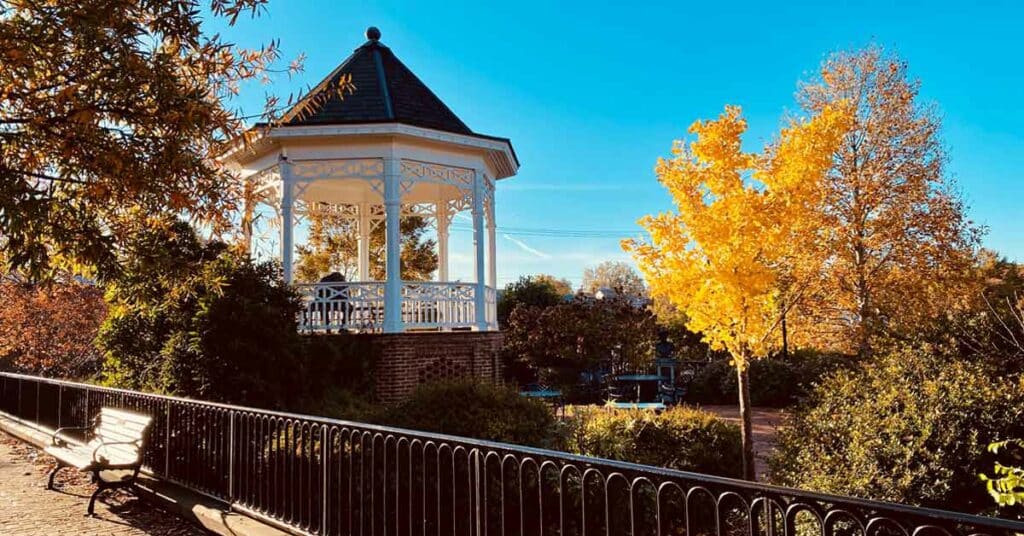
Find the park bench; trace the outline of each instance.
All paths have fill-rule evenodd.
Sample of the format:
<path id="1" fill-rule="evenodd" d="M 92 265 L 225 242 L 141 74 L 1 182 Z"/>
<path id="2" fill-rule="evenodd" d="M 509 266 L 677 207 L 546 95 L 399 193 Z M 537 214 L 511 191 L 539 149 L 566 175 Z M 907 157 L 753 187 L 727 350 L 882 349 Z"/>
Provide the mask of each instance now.
<path id="1" fill-rule="evenodd" d="M 147 434 L 152 420 L 150 416 L 125 410 L 103 407 L 90 427 L 64 427 L 57 430 L 51 438 L 51 445 L 45 449 L 46 453 L 57 459 L 57 466 L 50 472 L 47 489 L 53 489 L 54 477 L 62 467 L 72 467 L 84 472 L 92 472 L 92 480 L 98 486 L 89 503 L 87 513 L 92 517 L 97 496 L 104 490 L 132 486 L 136 481 L 142 462 L 142 454 Z M 75 430 L 90 433 L 91 439 L 85 444 L 64 434 Z"/>

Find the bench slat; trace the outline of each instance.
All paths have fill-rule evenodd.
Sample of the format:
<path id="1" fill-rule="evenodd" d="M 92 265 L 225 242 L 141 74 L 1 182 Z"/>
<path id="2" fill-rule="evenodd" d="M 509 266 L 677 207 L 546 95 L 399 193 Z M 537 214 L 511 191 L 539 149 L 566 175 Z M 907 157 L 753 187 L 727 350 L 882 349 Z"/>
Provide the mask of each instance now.
<path id="1" fill-rule="evenodd" d="M 146 427 L 152 420 L 151 416 L 127 410 L 106 407 L 102 407 L 100 412 L 101 418 L 108 417 L 112 419 L 138 424 Z"/>
<path id="2" fill-rule="evenodd" d="M 100 426 L 111 426 L 140 432 L 148 427 L 148 424 L 139 423 L 134 421 L 127 421 L 114 417 L 103 415 L 100 419 Z"/>
<path id="3" fill-rule="evenodd" d="M 50 446 L 45 448 L 44 452 L 60 460 L 67 465 L 74 467 L 80 470 L 86 469 L 92 465 L 92 459 L 91 455 L 92 449 L 87 446 L 61 447 Z"/>
<path id="4" fill-rule="evenodd" d="M 110 441 L 125 442 L 138 441 L 142 439 L 142 433 L 132 433 L 119 428 L 102 427 L 96 430 L 95 436 Z"/>
<path id="5" fill-rule="evenodd" d="M 96 454 L 97 459 L 101 458 L 106 459 L 109 464 L 118 465 L 131 465 L 137 463 L 140 457 L 140 453 L 136 449 L 120 445 L 103 445 L 97 447 Z M 90 451 L 90 457 L 92 456 Z"/>

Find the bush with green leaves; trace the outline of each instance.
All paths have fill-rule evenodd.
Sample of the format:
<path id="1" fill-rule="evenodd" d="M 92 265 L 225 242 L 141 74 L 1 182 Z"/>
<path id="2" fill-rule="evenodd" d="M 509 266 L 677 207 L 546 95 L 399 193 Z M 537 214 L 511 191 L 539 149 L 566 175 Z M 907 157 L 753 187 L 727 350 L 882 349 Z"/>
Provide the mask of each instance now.
<path id="1" fill-rule="evenodd" d="M 497 303 L 497 317 L 500 326 L 506 326 L 512 311 L 518 307 L 551 307 L 563 301 L 566 295 L 555 286 L 558 281 L 548 276 L 522 276 L 516 281 L 509 283 L 502 291 Z"/>
<path id="2" fill-rule="evenodd" d="M 568 449 L 579 454 L 688 471 L 738 478 L 741 473 L 741 438 L 739 428 L 707 412 L 678 405 L 660 413 L 640 410 L 625 410 L 606 408 L 595 408 L 577 411 L 572 420 L 574 424 L 568 435 Z"/>
<path id="3" fill-rule="evenodd" d="M 297 293 L 282 281 L 279 267 L 271 263 L 256 263 L 218 243 L 202 243 L 186 223 L 176 222 L 166 226 L 155 226 L 138 236 L 124 262 L 125 272 L 108 287 L 106 298 L 111 308 L 96 340 L 104 355 L 103 375 L 106 383 L 128 388 L 152 390 L 202 399 L 268 407 L 283 407 L 294 399 L 296 393 L 304 392 L 303 378 L 307 377 L 295 323 L 300 304 Z"/>
<path id="4" fill-rule="evenodd" d="M 568 391 L 580 381 L 581 374 L 607 367 L 616 371 L 641 369 L 651 364 L 657 331 L 656 318 L 650 310 L 627 297 L 609 297 L 602 299 L 594 299 L 584 296 L 578 296 L 549 307 L 529 306 L 518 306 L 512 312 L 507 325 L 503 326 L 504 339 L 502 352 L 507 374 L 520 384 L 541 381 L 553 387 Z"/>
<path id="5" fill-rule="evenodd" d="M 854 357 L 822 353 L 811 350 L 798 350 L 786 358 L 774 357 L 752 361 L 750 367 L 751 399 L 753 406 L 774 407 L 788 407 L 803 398 L 823 375 L 839 368 L 852 366 Z M 736 372 L 728 358 L 722 358 L 711 362 L 699 370 L 688 386 L 687 401 L 700 404 L 714 404 L 735 405 L 738 398 Z"/>
<path id="6" fill-rule="evenodd" d="M 552 409 L 538 400 L 521 397 L 516 390 L 502 385 L 494 385 L 468 380 L 424 384 L 416 389 L 410 397 L 402 403 L 383 409 L 367 417 L 378 423 L 397 427 L 537 447 L 554 447 L 558 425 Z"/>
<path id="7" fill-rule="evenodd" d="M 1010 439 L 991 443 L 988 450 L 994 454 L 1002 454 L 1013 460 L 1009 465 L 997 460 L 993 468 L 993 476 L 981 475 L 982 480 L 986 483 L 986 487 L 991 497 L 1001 506 L 1012 507 L 1018 505 L 1024 505 L 1024 439 Z"/>
<path id="8" fill-rule="evenodd" d="M 805 489 L 976 513 L 991 512 L 993 505 L 978 475 L 993 466 L 993 456 L 985 450 L 989 443 L 1005 437 L 1020 437 L 1024 429 L 1024 388 L 1019 379 L 997 373 L 980 362 L 964 360 L 934 347 L 903 346 L 883 352 L 855 370 L 842 370 L 827 376 L 779 429 L 776 451 L 770 460 L 770 475 L 774 483 Z"/>

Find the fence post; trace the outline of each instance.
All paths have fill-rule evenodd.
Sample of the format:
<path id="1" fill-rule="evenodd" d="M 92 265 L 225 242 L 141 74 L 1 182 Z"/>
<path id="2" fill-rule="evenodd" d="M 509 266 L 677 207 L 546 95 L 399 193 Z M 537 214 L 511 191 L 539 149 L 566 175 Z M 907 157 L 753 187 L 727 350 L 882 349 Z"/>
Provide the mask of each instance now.
<path id="1" fill-rule="evenodd" d="M 171 446 L 170 447 L 171 427 L 171 411 L 172 407 L 170 399 L 166 402 L 165 417 L 165 454 L 164 477 L 170 478 L 170 473 L 169 469 Z"/>
<path id="2" fill-rule="evenodd" d="M 57 423 L 57 429 L 61 428 L 62 420 L 62 401 L 63 383 L 59 383 L 58 386 Z"/>
<path id="3" fill-rule="evenodd" d="M 322 510 L 320 534 L 327 534 L 328 507 L 329 505 L 329 486 L 328 479 L 329 475 L 328 462 L 329 451 L 328 446 L 329 441 L 328 439 L 329 429 L 327 425 L 322 425 L 321 442 L 322 487 L 321 489 L 322 495 Z"/>
<path id="4" fill-rule="evenodd" d="M 235 496 L 235 480 L 234 476 L 235 468 L 235 417 L 236 413 L 235 410 L 229 410 L 229 439 L 228 443 L 229 455 L 228 482 L 228 496 L 229 502 L 234 502 Z"/>
<path id="5" fill-rule="evenodd" d="M 476 535 L 481 536 L 484 534 L 483 527 L 483 519 L 484 511 L 482 508 L 482 488 L 485 484 L 482 480 L 481 452 L 478 447 L 475 451 L 474 475 L 475 485 L 475 492 L 476 498 L 475 503 L 474 514 L 476 529 Z"/>
<path id="6" fill-rule="evenodd" d="M 17 412 L 16 416 L 19 420 L 23 418 L 22 411 L 22 384 L 23 382 L 21 378 L 18 378 L 18 387 L 17 408 Z"/>
<path id="7" fill-rule="evenodd" d="M 43 381 L 36 381 L 36 426 L 39 426 L 39 399 L 40 395 L 39 391 L 43 390 Z"/>
<path id="8" fill-rule="evenodd" d="M 89 410 L 89 395 L 90 391 L 87 387 L 85 390 L 85 409 L 83 422 L 80 424 L 83 426 L 88 426 L 89 422 L 90 415 Z"/>

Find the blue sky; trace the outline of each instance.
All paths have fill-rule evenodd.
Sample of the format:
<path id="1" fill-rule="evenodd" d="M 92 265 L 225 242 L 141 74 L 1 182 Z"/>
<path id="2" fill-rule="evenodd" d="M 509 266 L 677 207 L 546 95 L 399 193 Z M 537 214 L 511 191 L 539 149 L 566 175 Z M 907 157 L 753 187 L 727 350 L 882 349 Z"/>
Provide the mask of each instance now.
<path id="1" fill-rule="evenodd" d="M 619 247 L 619 239 L 637 231 L 637 218 L 669 207 L 668 197 L 655 180 L 652 166 L 695 119 L 716 116 L 725 104 L 741 105 L 750 125 L 748 148 L 757 149 L 777 128 L 784 113 L 795 110 L 796 81 L 813 74 L 829 51 L 861 47 L 872 42 L 900 52 L 922 83 L 922 97 L 937 105 L 944 120 L 943 138 L 949 150 L 949 169 L 969 205 L 971 218 L 989 228 L 984 244 L 1016 260 L 1024 260 L 1024 142 L 1022 6 L 1009 2 L 808 2 L 777 4 L 770 2 L 642 2 L 620 3 L 582 2 L 372 2 L 275 0 L 261 18 L 220 30 L 228 39 L 249 47 L 278 37 L 287 58 L 304 51 L 306 72 L 291 82 L 283 80 L 269 88 L 249 87 L 240 102 L 247 112 L 258 112 L 266 91 L 285 94 L 315 83 L 362 43 L 365 27 L 376 24 L 382 31 L 382 40 L 476 132 L 511 138 L 523 166 L 518 176 L 499 183 L 497 223 L 500 227 L 606 231 L 600 239 L 498 235 L 498 273 L 500 286 L 520 275 L 544 272 L 579 282 L 583 268 L 606 259 L 629 260 Z M 452 277 L 470 278 L 469 248 L 458 244 L 466 255 L 453 258 Z"/>

